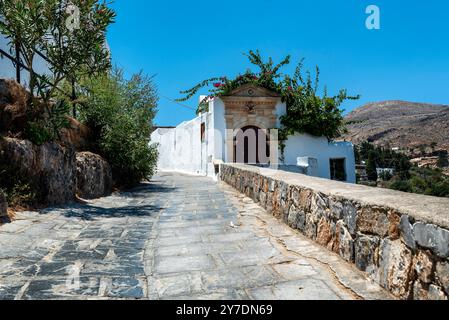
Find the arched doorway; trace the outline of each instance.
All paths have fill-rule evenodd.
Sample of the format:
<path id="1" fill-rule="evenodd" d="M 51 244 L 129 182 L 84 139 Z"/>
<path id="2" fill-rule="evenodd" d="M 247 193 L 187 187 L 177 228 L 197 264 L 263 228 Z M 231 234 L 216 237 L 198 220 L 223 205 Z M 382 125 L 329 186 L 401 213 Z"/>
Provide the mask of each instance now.
<path id="1" fill-rule="evenodd" d="M 256 126 L 245 126 L 236 132 L 234 136 L 234 163 L 255 164 L 268 164 L 270 157 L 270 143 L 266 131 Z"/>

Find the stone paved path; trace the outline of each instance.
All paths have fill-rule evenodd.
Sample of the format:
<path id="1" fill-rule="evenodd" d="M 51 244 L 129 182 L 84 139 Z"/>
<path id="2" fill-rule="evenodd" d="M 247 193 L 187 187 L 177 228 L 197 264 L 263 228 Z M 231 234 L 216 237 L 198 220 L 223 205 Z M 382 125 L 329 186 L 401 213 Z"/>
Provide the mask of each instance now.
<path id="1" fill-rule="evenodd" d="M 311 242 L 272 217 L 250 200 L 238 194 L 229 187 L 206 178 L 164 173 L 152 182 L 130 192 L 118 194 L 91 202 L 87 205 L 79 204 L 60 209 L 48 209 L 41 213 L 31 212 L 18 214 L 16 222 L 0 227 L 0 299 L 364 299 L 389 299 L 390 296 L 337 256 Z"/>

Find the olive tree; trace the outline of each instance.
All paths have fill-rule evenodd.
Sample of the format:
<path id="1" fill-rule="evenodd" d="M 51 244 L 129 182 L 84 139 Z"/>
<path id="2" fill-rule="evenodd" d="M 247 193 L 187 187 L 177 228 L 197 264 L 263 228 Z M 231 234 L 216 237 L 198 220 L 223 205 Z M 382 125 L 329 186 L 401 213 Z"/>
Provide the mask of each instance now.
<path id="1" fill-rule="evenodd" d="M 30 105 L 39 110 L 43 107 L 47 115 L 38 114 L 39 127 L 47 126 L 57 135 L 64 115 L 70 108 L 66 102 L 68 96 L 72 102 L 77 102 L 74 87 L 77 80 L 84 76 L 91 76 L 108 70 L 111 64 L 106 42 L 106 34 L 107 28 L 113 21 L 116 13 L 104 2 L 100 3 L 96 0 L 0 0 L 0 31 L 9 41 L 10 51 L 20 51 L 19 57 L 29 73 L 29 80 L 28 87 L 31 98 Z M 35 59 L 37 55 L 46 60 L 51 73 L 50 75 L 38 75 L 34 70 Z M 61 99 L 56 94 L 67 81 L 72 87 L 72 92 Z"/>

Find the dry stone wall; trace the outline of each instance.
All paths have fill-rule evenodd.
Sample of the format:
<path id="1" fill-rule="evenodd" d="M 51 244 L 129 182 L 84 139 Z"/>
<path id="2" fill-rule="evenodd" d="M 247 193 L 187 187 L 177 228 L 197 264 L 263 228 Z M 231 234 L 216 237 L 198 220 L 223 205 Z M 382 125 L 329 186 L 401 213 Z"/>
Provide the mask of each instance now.
<path id="1" fill-rule="evenodd" d="M 444 199 L 403 193 L 390 190 L 370 188 L 310 177 L 302 175 L 236 164 L 223 164 L 220 169 L 220 179 L 227 183 L 257 202 L 269 212 L 306 236 L 339 255 L 362 271 L 366 272 L 371 278 L 398 298 L 422 300 L 448 300 L 449 291 L 449 199 Z"/>

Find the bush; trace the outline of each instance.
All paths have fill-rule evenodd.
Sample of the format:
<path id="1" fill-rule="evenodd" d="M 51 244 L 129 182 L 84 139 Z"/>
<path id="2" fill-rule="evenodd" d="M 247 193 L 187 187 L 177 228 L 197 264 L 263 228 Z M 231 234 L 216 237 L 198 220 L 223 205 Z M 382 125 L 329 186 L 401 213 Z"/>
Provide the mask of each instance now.
<path id="1" fill-rule="evenodd" d="M 395 180 L 397 181 L 393 181 L 389 186 L 390 189 L 411 193 L 412 191 L 412 189 L 409 182 L 407 181 L 399 180 Z"/>
<path id="2" fill-rule="evenodd" d="M 395 190 L 440 197 L 449 197 L 449 177 L 446 176 L 439 170 L 427 168 L 412 168 L 409 172 L 410 179 L 403 179 L 400 175 L 396 175 L 387 185 L 387 187 Z"/>
<path id="3" fill-rule="evenodd" d="M 441 181 L 439 182 L 434 185 L 432 189 L 432 195 L 440 197 L 449 197 L 449 179 L 445 179 L 447 180 Z"/>
<path id="4" fill-rule="evenodd" d="M 85 85 L 88 93 L 85 98 L 86 104 L 80 111 L 80 120 L 90 127 L 93 131 L 96 142 L 97 152 L 108 160 L 112 168 L 115 182 L 122 186 L 131 186 L 154 175 L 158 155 L 156 146 L 150 144 L 150 137 L 152 130 L 152 122 L 156 112 L 157 96 L 156 90 L 151 78 L 139 74 L 135 75 L 129 80 L 125 80 L 121 71 L 117 70 L 108 75 L 104 75 L 88 81 Z"/>
<path id="5" fill-rule="evenodd" d="M 25 129 L 25 137 L 32 142 L 37 145 L 41 145 L 52 140 L 54 137 L 53 133 L 46 125 L 46 124 L 41 121 L 33 121 L 28 123 L 26 128 Z"/>

